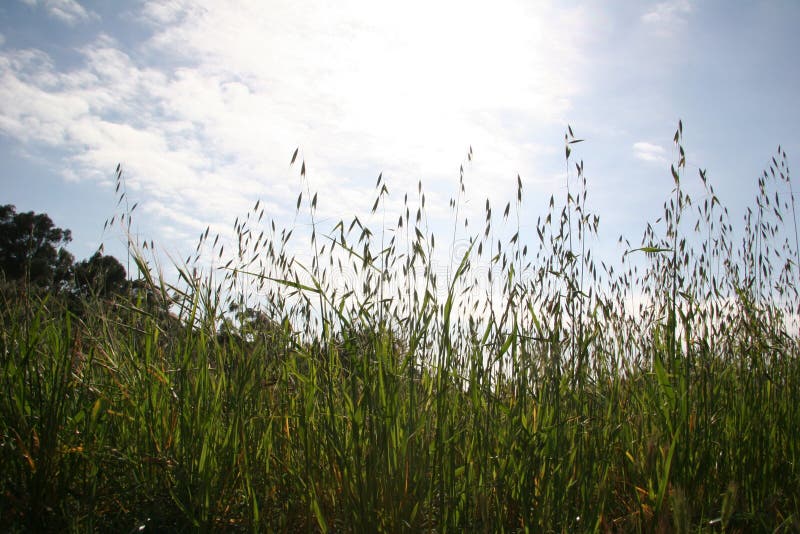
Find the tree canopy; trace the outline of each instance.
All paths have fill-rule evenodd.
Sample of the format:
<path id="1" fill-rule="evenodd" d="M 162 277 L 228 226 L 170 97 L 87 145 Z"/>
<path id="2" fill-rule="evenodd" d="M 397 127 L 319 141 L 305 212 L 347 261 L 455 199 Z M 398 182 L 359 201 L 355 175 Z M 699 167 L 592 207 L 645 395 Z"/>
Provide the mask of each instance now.
<path id="1" fill-rule="evenodd" d="M 14 205 L 2 205 L 0 209 L 0 269 L 7 281 L 18 281 L 43 287 L 56 287 L 70 282 L 72 265 L 75 258 L 64 248 L 71 240 L 71 231 L 56 227 L 48 215 L 31 212 L 17 213 Z"/>
<path id="2" fill-rule="evenodd" d="M 125 291 L 127 287 L 125 268 L 113 257 L 96 252 L 91 258 L 75 263 L 74 256 L 64 248 L 71 240 L 71 231 L 57 227 L 48 215 L 31 212 L 17 213 L 15 205 L 0 205 L 0 270 L 5 281 L 55 291 L 68 291 L 78 295 L 91 295 L 108 296 Z"/>
<path id="3" fill-rule="evenodd" d="M 96 294 L 102 296 L 108 296 L 124 292 L 127 287 L 126 270 L 115 257 L 102 254 L 98 251 L 88 259 L 75 264 L 74 271 L 75 289 L 81 294 Z"/>

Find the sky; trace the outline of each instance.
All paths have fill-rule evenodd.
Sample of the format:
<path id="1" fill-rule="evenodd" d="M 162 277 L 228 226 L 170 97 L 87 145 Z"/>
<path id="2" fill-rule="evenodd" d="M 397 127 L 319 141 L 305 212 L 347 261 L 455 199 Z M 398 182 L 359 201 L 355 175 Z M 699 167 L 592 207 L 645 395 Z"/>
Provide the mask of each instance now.
<path id="1" fill-rule="evenodd" d="M 279 225 L 293 226 L 297 195 L 305 186 L 289 159 L 298 146 L 310 189 L 318 194 L 318 222 L 324 231 L 357 213 L 366 223 L 382 224 L 379 214 L 369 217 L 379 173 L 390 190 L 386 212 L 399 215 L 404 193 L 414 194 L 421 179 L 426 192 L 428 214 L 438 234 L 451 232 L 453 217 L 447 203 L 457 192 L 460 165 L 465 165 L 464 213 L 480 217 L 487 198 L 498 213 L 516 194 L 517 174 L 523 182 L 524 196 L 520 228 L 533 241 L 536 218 L 545 213 L 550 196 L 565 197 L 564 134 L 569 124 L 581 142 L 571 158 L 584 161 L 589 209 L 600 216 L 599 250 L 618 259 L 620 234 L 637 243 L 647 222 L 656 219 L 673 186 L 669 165 L 676 160 L 672 139 L 679 120 L 683 121 L 687 189 L 703 168 L 736 224 L 756 193 L 756 180 L 781 144 L 793 165 L 800 154 L 800 65 L 795 58 L 800 46 L 800 3 L 792 1 L 753 2 L 684 0 L 595 2 L 516 0 L 476 1 L 258 1 L 174 0 L 152 1 L 4 0 L 0 10 L 0 203 L 49 214 L 58 226 L 72 230 L 71 252 L 79 259 L 90 256 L 102 242 L 114 254 L 123 250 L 121 232 L 102 228 L 104 221 L 117 213 L 114 169 L 121 164 L 130 203 L 138 202 L 133 231 L 177 259 L 191 252 L 204 229 L 230 236 L 235 218 L 246 214 L 258 199 Z"/>

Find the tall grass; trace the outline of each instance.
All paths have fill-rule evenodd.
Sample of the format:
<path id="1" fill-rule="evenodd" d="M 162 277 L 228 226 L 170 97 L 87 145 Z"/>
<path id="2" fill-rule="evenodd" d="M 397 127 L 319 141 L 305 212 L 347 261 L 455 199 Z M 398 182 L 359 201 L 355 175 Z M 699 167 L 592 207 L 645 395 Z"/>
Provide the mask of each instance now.
<path id="1" fill-rule="evenodd" d="M 152 245 L 130 250 L 143 280 L 128 297 L 87 303 L 85 316 L 73 316 L 55 296 L 24 304 L 10 292 L 3 293 L 0 383 L 0 525 L 4 530 L 197 531 L 677 531 L 703 530 L 791 532 L 800 529 L 800 430 L 796 214 L 786 154 L 781 150 L 758 181 L 755 201 L 738 235 L 703 171 L 698 174 L 702 197 L 690 199 L 680 124 L 675 136 L 674 188 L 658 220 L 647 226 L 639 247 L 620 237 L 626 252 L 620 265 L 595 264 L 591 247 L 600 217 L 587 211 L 588 188 L 583 164 L 572 157 L 578 140 L 569 128 L 565 136 L 566 198 L 552 200 L 530 236 L 521 231 L 522 179 L 517 176 L 517 194 L 497 218 L 488 200 L 482 228 L 475 232 L 460 222 L 465 194 L 462 164 L 458 192 L 451 202 L 455 223 L 448 249 L 453 261 L 443 281 L 436 267 L 436 239 L 428 230 L 423 184 L 405 201 L 396 223 L 372 231 L 357 217 L 324 233 L 316 223 L 317 200 L 297 150 L 292 157 L 302 183 L 296 209 L 312 221 L 308 262 L 291 255 L 291 232 L 267 221 L 260 202 L 234 225 L 237 241 L 232 244 L 203 232 L 194 255 L 178 266 L 180 283 L 168 284 L 145 254 Z M 386 206 L 390 188 L 380 176 L 372 212 L 392 222 Z"/>

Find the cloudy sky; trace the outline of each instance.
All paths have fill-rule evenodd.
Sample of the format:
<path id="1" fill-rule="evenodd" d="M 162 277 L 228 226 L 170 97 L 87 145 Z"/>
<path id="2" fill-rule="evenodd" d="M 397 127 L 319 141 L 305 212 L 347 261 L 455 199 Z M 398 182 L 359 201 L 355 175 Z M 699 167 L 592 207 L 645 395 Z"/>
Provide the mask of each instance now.
<path id="1" fill-rule="evenodd" d="M 487 197 L 498 210 L 515 197 L 517 173 L 524 183 L 522 230 L 532 235 L 536 217 L 545 211 L 550 195 L 565 195 L 564 132 L 568 123 L 585 142 L 575 146 L 575 157 L 585 161 L 590 207 L 601 216 L 601 238 L 613 244 L 621 232 L 637 242 L 646 221 L 655 219 L 671 189 L 672 137 L 680 118 L 684 123 L 688 182 L 703 167 L 736 221 L 757 190 L 755 181 L 781 143 L 793 164 L 800 155 L 799 3 L 794 1 L 754 2 L 689 0 L 594 2 L 515 0 L 439 2 L 434 1 L 180 0 L 109 2 L 102 0 L 6 0 L 0 4 L 0 203 L 50 214 L 57 225 L 74 230 L 71 249 L 78 259 L 89 256 L 103 240 L 112 249 L 120 237 L 103 229 L 103 221 L 115 213 L 114 168 L 122 163 L 131 202 L 137 202 L 136 231 L 173 254 L 186 255 L 208 224 L 215 231 L 230 230 L 236 216 L 245 214 L 259 198 L 277 223 L 291 225 L 301 184 L 298 170 L 288 163 L 298 145 L 312 190 L 319 192 L 318 208 L 323 228 L 371 209 L 378 173 L 386 178 L 393 208 L 423 180 L 430 220 L 447 228 L 449 198 L 456 193 L 459 170 L 471 145 L 475 158 L 466 168 L 466 211 L 481 212 Z"/>

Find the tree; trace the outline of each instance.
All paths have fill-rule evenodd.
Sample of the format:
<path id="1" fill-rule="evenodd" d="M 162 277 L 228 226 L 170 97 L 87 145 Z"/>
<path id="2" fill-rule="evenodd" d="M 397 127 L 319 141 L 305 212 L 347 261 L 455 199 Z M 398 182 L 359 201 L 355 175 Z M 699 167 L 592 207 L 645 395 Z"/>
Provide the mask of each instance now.
<path id="1" fill-rule="evenodd" d="M 99 250 L 90 258 L 77 263 L 74 267 L 75 288 L 78 293 L 85 295 L 93 294 L 103 297 L 124 293 L 128 287 L 125 269 L 114 256 L 100 254 Z"/>
<path id="2" fill-rule="evenodd" d="M 56 227 L 48 215 L 31 212 L 17 213 L 14 205 L 2 205 L 0 209 L 0 269 L 6 280 L 19 282 L 47 288 L 60 289 L 71 282 L 74 257 L 63 247 L 72 240 L 70 230 Z"/>

